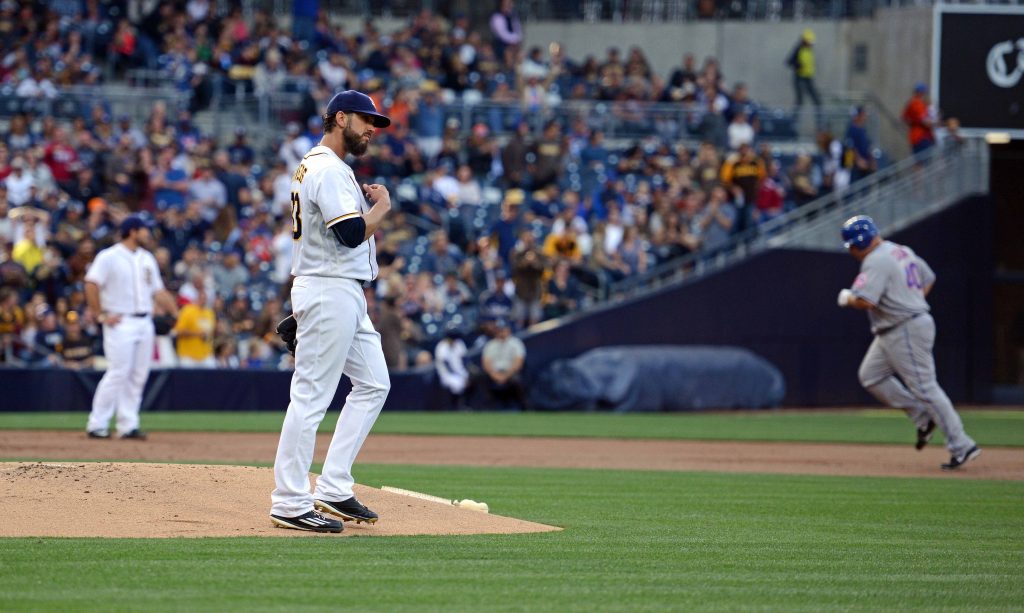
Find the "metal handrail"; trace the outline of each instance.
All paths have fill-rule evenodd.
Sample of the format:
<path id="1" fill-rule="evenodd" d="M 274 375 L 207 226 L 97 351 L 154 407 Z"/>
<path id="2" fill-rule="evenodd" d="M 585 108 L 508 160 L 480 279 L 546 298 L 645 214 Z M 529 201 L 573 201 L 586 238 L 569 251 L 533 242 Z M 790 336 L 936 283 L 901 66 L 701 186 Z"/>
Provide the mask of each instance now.
<path id="1" fill-rule="evenodd" d="M 972 139 L 955 148 L 933 148 L 908 158 L 855 183 L 842 193 L 833 193 L 734 236 L 727 245 L 714 254 L 694 253 L 662 263 L 643 274 L 617 282 L 610 287 L 612 298 L 630 296 L 717 270 L 764 250 L 788 246 L 840 251 L 838 228 L 843 218 L 856 214 L 871 214 L 885 233 L 895 231 L 956 201 L 968 194 L 986 191 L 988 187 L 988 146 L 982 139 Z"/>
<path id="2" fill-rule="evenodd" d="M 908 6 L 922 6 L 950 0 L 859 0 L 855 2 L 839 2 L 835 0 L 799 0 L 795 2 L 785 2 L 758 0 L 738 0 L 734 2 L 716 2 L 708 9 L 694 0 L 667 0 L 636 2 L 621 0 L 585 0 L 573 3 L 544 0 L 527 0 L 519 3 L 520 17 L 526 23 L 547 20 L 597 22 L 674 23 L 703 19 L 762 21 L 821 19 L 844 19 L 872 17 L 878 9 Z M 321 3 L 325 11 L 332 15 L 341 14 L 368 19 L 379 17 L 406 18 L 416 14 L 425 3 L 416 2 L 396 3 L 375 3 L 362 0 L 326 0 Z M 1000 0 L 983 0 L 984 3 L 1005 3 Z"/>
<path id="3" fill-rule="evenodd" d="M 842 250 L 837 236 L 839 224 L 848 216 L 854 214 L 869 214 L 886 233 L 894 232 L 937 211 L 971 193 L 986 191 L 988 187 L 988 148 L 982 140 L 976 140 L 955 151 L 936 149 L 924 164 L 916 165 L 911 171 L 892 178 L 880 188 L 866 192 L 858 201 L 848 201 L 828 214 L 820 215 L 786 233 L 769 239 L 769 246 L 782 246 L 829 250 Z"/>
<path id="4" fill-rule="evenodd" d="M 474 124 L 483 123 L 496 135 L 508 135 L 514 132 L 516 123 L 524 120 L 538 133 L 547 121 L 556 119 L 566 126 L 575 118 L 585 118 L 588 128 L 601 128 L 608 139 L 631 140 L 654 137 L 666 140 L 701 140 L 699 126 L 705 112 L 701 105 L 676 103 L 585 100 L 566 100 L 556 105 L 542 105 L 536 108 L 526 108 L 519 102 L 474 101 L 457 99 L 443 105 L 445 118 L 458 118 L 460 136 L 468 137 Z M 170 87 L 148 88 L 123 84 L 120 88 L 78 85 L 64 88 L 55 100 L 31 101 L 32 111 L 61 117 L 86 114 L 91 104 L 102 103 L 114 108 L 116 114 L 124 113 L 142 119 L 155 101 L 165 101 L 172 111 L 188 107 L 191 93 Z M 219 135 L 228 132 L 239 124 L 239 113 L 246 113 L 253 122 L 265 127 L 277 127 L 289 120 L 306 120 L 298 115 L 301 104 L 301 94 L 289 91 L 260 95 L 240 91 L 234 94 L 224 94 L 217 86 L 209 108 L 201 114 Z M 840 134 L 849 120 L 849 104 L 837 103 L 822 106 L 799 114 L 789 107 L 763 105 L 759 112 L 763 128 L 763 138 L 772 142 L 798 141 L 810 144 L 818 128 L 826 127 Z M 877 121 L 872 117 L 868 124 L 869 136 L 877 143 Z M 260 136 L 274 134 L 274 130 L 259 130 Z M 62 104 L 78 108 L 61 109 Z"/>

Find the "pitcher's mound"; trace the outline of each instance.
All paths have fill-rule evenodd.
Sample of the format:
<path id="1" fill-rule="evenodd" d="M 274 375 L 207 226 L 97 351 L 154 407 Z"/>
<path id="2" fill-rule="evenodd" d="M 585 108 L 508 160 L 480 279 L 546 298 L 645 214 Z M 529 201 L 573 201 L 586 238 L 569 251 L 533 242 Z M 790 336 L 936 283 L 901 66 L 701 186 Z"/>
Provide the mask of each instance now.
<path id="1" fill-rule="evenodd" d="M 272 527 L 269 518 L 269 497 L 274 485 L 272 469 L 234 466 L 125 463 L 33 463 L 0 463 L 0 486 L 5 494 L 0 499 L 0 537 L 50 536 L 55 537 L 135 537 L 316 536 L 331 538 L 353 536 L 504 534 L 555 531 L 556 527 L 431 502 L 357 485 L 355 495 L 382 517 L 375 525 L 346 523 L 343 535 L 324 535 Z"/>

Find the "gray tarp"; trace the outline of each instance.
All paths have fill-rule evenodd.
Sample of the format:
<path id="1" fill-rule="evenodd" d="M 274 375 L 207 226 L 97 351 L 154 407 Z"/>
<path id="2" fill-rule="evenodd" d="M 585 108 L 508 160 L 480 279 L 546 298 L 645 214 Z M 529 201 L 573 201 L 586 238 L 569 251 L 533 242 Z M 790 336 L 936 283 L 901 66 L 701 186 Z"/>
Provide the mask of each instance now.
<path id="1" fill-rule="evenodd" d="M 555 361 L 546 367 L 531 386 L 530 399 L 532 407 L 543 410 L 612 410 L 618 412 L 643 411 L 687 411 L 722 408 L 763 408 L 777 406 L 785 395 L 785 383 L 779 370 L 761 357 L 743 348 L 700 346 L 617 346 L 593 349 L 573 359 Z"/>

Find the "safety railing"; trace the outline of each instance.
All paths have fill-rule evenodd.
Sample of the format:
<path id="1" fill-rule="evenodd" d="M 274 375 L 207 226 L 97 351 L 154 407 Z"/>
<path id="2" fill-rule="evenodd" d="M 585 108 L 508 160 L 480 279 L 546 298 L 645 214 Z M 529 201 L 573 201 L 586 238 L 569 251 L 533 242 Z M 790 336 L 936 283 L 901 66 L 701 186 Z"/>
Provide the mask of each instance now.
<path id="1" fill-rule="evenodd" d="M 988 188 L 988 146 L 982 139 L 972 139 L 956 147 L 929 150 L 920 156 L 906 160 L 900 165 L 902 171 L 888 173 L 870 185 L 856 186 L 852 193 L 825 199 L 818 208 L 799 225 L 792 225 L 780 232 L 768 225 L 762 238 L 769 247 L 781 246 L 825 250 L 842 250 L 837 229 L 846 218 L 856 214 L 870 215 L 882 229 L 889 233 L 899 230 L 973 193 L 985 192 Z"/>
<path id="2" fill-rule="evenodd" d="M 703 19 L 722 19 L 756 21 L 857 18 L 871 17 L 877 9 L 907 6 L 926 6 L 936 3 L 931 0 L 735 0 L 728 2 L 703 2 L 695 0 L 583 0 L 577 3 L 563 0 L 521 0 L 517 5 L 522 21 L 550 20 L 598 22 L 679 22 Z M 465 9 L 455 3 L 443 2 L 344 0 L 326 0 L 322 4 L 332 14 L 342 13 L 367 18 L 406 18 L 414 15 L 426 7 L 447 12 Z M 984 0 L 988 3 L 1016 3 L 1021 0 Z"/>
<path id="3" fill-rule="evenodd" d="M 39 116 L 52 116 L 59 120 L 69 121 L 79 117 L 89 117 L 94 106 L 98 105 L 114 117 L 126 115 L 139 125 L 149 117 L 158 102 L 167 106 L 169 122 L 176 122 L 178 110 L 189 109 L 192 98 L 191 92 L 165 87 L 153 88 L 119 85 L 93 86 L 73 86 L 62 89 L 59 96 L 53 99 L 24 99 L 0 89 L 0 117 L 24 113 Z M 283 137 L 283 127 L 289 121 L 305 122 L 301 112 L 302 95 L 295 92 L 276 92 L 262 97 L 249 93 L 230 94 L 220 93 L 213 96 L 208 105 L 196 110 L 196 122 L 207 132 L 221 140 L 229 138 L 236 128 L 243 127 L 248 128 L 251 141 L 259 145 L 266 145 Z"/>
<path id="4" fill-rule="evenodd" d="M 70 120 L 79 116 L 88 116 L 92 107 L 98 103 L 114 115 L 128 115 L 137 121 L 145 121 L 157 101 L 165 103 L 174 121 L 178 109 L 195 109 L 202 125 L 219 138 L 226 138 L 238 126 L 250 127 L 250 138 L 262 145 L 281 138 L 283 126 L 290 121 L 305 123 L 303 94 L 297 91 L 281 91 L 259 96 L 240 87 L 217 87 L 207 105 L 195 107 L 191 92 L 168 87 L 135 87 L 124 84 L 102 86 L 74 86 L 65 88 L 56 99 L 22 99 L 0 88 L 0 117 L 25 112 Z M 609 140 L 627 141 L 654 137 L 662 140 L 696 142 L 709 139 L 724 139 L 727 128 L 724 118 L 708 120 L 702 107 L 696 104 L 585 100 L 570 100 L 555 104 L 526 107 L 519 103 L 502 103 L 468 98 L 443 104 L 444 121 L 456 119 L 460 136 L 468 137 L 474 125 L 483 123 L 495 136 L 509 136 L 520 122 L 527 122 L 535 134 L 539 133 L 547 122 L 555 120 L 567 128 L 577 119 L 584 119 L 588 128 L 601 129 Z M 825 104 L 818 108 L 806 106 L 799 112 L 785 107 L 761 107 L 757 113 L 762 128 L 757 138 L 770 143 L 811 143 L 818 130 L 826 129 L 836 135 L 843 135 L 850 118 L 849 104 Z M 869 112 L 868 132 L 871 139 L 877 143 L 878 123 Z"/>
<path id="5" fill-rule="evenodd" d="M 698 252 L 662 263 L 647 272 L 613 284 L 610 289 L 612 298 L 636 295 L 724 268 L 764 250 L 783 247 L 825 250 L 842 250 L 838 229 L 846 218 L 860 214 L 872 215 L 883 232 L 891 233 L 932 214 L 973 193 L 985 193 L 988 189 L 988 146 L 982 139 L 970 139 L 958 145 L 934 148 L 905 159 L 853 184 L 843 192 L 830 194 L 734 236 L 727 245 L 711 254 Z"/>
<path id="6" fill-rule="evenodd" d="M 728 125 L 724 118 L 717 128 L 708 123 L 704 106 L 696 104 L 625 101 L 568 100 L 555 104 L 543 104 L 527 107 L 517 103 L 498 103 L 487 101 L 472 103 L 458 101 L 444 106 L 445 117 L 458 119 L 462 133 L 468 133 L 472 125 L 483 123 L 495 134 L 510 134 L 518 123 L 524 121 L 537 133 L 546 123 L 555 120 L 567 128 L 577 119 L 583 119 L 588 127 L 602 130 L 607 138 L 625 140 L 652 137 L 668 140 L 702 140 L 725 135 Z M 841 135 L 850 121 L 850 107 L 844 104 L 804 107 L 800 112 L 788 107 L 765 106 L 758 108 L 757 115 L 760 126 L 759 139 L 775 142 L 811 142 L 818 130 L 825 129 Z M 877 137 L 876 124 L 869 124 L 869 137 Z"/>

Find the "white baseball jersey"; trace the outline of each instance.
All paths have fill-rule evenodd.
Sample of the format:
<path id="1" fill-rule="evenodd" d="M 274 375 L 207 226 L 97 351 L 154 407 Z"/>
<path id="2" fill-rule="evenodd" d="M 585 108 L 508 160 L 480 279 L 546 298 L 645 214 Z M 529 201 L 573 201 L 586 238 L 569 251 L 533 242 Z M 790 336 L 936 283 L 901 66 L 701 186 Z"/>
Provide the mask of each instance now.
<path id="1" fill-rule="evenodd" d="M 340 222 L 366 213 L 369 208 L 351 168 L 328 147 L 319 145 L 312 148 L 299 164 L 293 175 L 291 196 L 293 228 L 293 252 L 292 275 L 300 276 L 340 277 L 364 281 L 375 280 L 378 270 L 374 238 L 372 237 L 353 248 L 344 247 L 329 228 Z"/>
<path id="2" fill-rule="evenodd" d="M 102 311 L 122 315 L 128 314 L 153 313 L 153 295 L 164 288 L 156 260 L 150 252 L 140 247 L 132 251 L 120 242 L 99 252 L 88 269 L 85 280 L 98 284 Z"/>
<path id="3" fill-rule="evenodd" d="M 153 358 L 154 329 L 151 317 L 154 294 L 164 288 L 156 260 L 151 253 L 140 247 L 132 251 L 120 242 L 98 253 L 88 270 L 85 279 L 98 285 L 101 309 L 106 312 L 123 316 L 116 325 L 103 324 L 103 345 L 108 367 L 95 392 L 87 427 L 89 432 L 106 432 L 111 418 L 116 414 L 117 431 L 123 435 L 138 429 L 142 396 Z"/>
<path id="4" fill-rule="evenodd" d="M 892 328 L 912 317 L 930 311 L 922 289 L 935 282 L 935 274 L 926 262 L 914 253 L 911 248 L 888 241 L 884 241 L 865 257 L 861 265 L 861 270 L 853 285 L 852 292 L 875 305 L 868 313 L 873 333 Z"/>
<path id="5" fill-rule="evenodd" d="M 299 164 L 292 178 L 291 192 L 293 231 L 293 249 L 291 303 L 297 326 L 296 364 L 290 387 L 290 403 L 284 420 L 274 467 L 276 487 L 272 494 L 271 516 L 293 518 L 314 510 L 315 500 L 339 502 L 353 497 L 352 465 L 383 406 L 391 384 L 380 341 L 367 312 L 366 299 L 359 281 L 373 280 L 377 275 L 376 251 L 373 237 L 352 248 L 344 247 L 329 228 L 370 210 L 351 168 L 329 148 L 321 145 L 312 148 Z M 342 374 L 346 375 L 352 383 L 314 492 L 310 494 L 309 471 L 314 455 L 316 431 L 336 393 Z"/>

